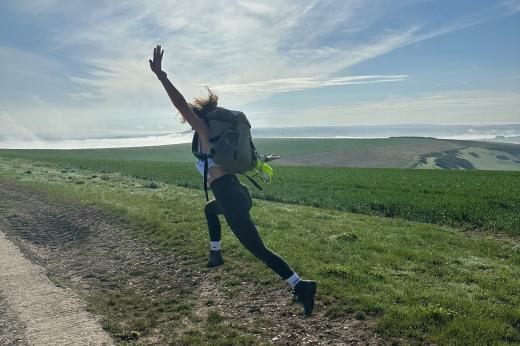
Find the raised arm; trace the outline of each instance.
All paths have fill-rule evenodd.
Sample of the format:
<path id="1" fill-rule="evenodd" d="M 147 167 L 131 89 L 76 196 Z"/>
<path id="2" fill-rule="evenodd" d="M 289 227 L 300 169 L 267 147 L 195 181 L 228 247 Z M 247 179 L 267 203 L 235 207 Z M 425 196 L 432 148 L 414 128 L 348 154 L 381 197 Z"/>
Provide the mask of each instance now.
<path id="1" fill-rule="evenodd" d="M 162 59 L 164 50 L 161 50 L 161 46 L 159 45 L 154 49 L 153 56 L 153 60 L 149 60 L 151 70 L 153 71 L 161 82 L 174 106 L 179 111 L 182 116 L 191 126 L 194 130 L 198 132 L 202 141 L 209 142 L 209 129 L 205 122 L 201 119 L 191 110 L 184 97 L 175 87 L 168 78 L 166 73 L 162 69 Z"/>

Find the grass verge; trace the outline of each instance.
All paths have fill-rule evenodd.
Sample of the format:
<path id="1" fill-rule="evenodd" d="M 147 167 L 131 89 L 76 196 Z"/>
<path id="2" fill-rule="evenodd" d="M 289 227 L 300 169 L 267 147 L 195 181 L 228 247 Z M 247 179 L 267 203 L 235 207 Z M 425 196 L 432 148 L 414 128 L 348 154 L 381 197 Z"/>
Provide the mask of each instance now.
<path id="1" fill-rule="evenodd" d="M 358 215 L 334 210 L 254 200 L 253 217 L 266 243 L 287 259 L 302 276 L 316 279 L 320 285 L 319 299 L 324 302 L 328 315 L 356 314 L 359 319 L 376 318 L 378 332 L 389 338 L 406 337 L 415 342 L 430 341 L 441 344 L 495 344 L 520 342 L 520 249 L 517 238 L 496 238 L 464 233 L 454 229 L 394 219 Z M 207 250 L 206 227 L 202 212 L 204 201 L 200 192 L 160 183 L 155 189 L 143 187 L 148 182 L 115 174 L 105 174 L 83 170 L 66 170 L 54 165 L 37 165 L 22 161 L 4 161 L 1 172 L 7 172 L 20 183 L 35 186 L 58 198 L 69 198 L 86 203 L 94 203 L 110 211 L 124 214 L 137 222 L 153 225 L 142 232 L 141 237 L 165 247 L 176 246 L 187 253 L 200 254 Z M 277 279 L 246 252 L 224 227 L 223 243 L 229 260 L 230 280 L 253 278 L 260 281 Z"/>

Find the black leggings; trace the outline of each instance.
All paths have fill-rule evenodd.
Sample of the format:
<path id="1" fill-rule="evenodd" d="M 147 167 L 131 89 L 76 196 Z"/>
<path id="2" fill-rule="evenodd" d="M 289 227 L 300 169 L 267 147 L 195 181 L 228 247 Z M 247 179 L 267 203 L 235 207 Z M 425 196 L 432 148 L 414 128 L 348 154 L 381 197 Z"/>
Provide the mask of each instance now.
<path id="1" fill-rule="evenodd" d="M 231 229 L 240 242 L 256 257 L 262 261 L 275 272 L 284 280 L 290 277 L 294 272 L 280 256 L 273 252 L 265 246 L 250 216 L 249 211 L 252 206 L 252 200 L 249 191 L 245 185 L 241 184 L 235 174 L 221 176 L 211 183 L 211 188 L 214 194 L 215 198 L 207 203 L 205 207 L 205 213 L 208 225 L 209 235 L 211 241 L 221 241 L 221 227 L 218 214 L 223 214 Z"/>

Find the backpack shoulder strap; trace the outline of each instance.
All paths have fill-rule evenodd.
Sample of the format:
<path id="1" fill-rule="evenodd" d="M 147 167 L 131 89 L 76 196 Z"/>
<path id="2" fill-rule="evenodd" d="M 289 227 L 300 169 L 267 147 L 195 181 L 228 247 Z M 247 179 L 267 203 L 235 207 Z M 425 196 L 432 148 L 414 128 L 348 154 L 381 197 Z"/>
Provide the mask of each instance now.
<path id="1" fill-rule="evenodd" d="M 207 154 L 200 152 L 199 147 L 199 134 L 196 132 L 195 131 L 192 141 L 192 152 L 196 158 L 203 160 L 207 158 L 208 156 Z"/>
<path id="2" fill-rule="evenodd" d="M 208 158 L 207 155 L 204 161 L 204 175 L 203 180 L 204 188 L 206 199 L 208 202 L 209 200 L 207 184 L 208 165 Z"/>
<path id="3" fill-rule="evenodd" d="M 204 161 L 203 181 L 206 200 L 209 201 L 209 198 L 207 186 L 208 164 L 208 160 L 210 156 L 206 154 L 199 151 L 199 136 L 197 132 L 195 132 L 192 142 L 192 153 L 199 159 Z"/>

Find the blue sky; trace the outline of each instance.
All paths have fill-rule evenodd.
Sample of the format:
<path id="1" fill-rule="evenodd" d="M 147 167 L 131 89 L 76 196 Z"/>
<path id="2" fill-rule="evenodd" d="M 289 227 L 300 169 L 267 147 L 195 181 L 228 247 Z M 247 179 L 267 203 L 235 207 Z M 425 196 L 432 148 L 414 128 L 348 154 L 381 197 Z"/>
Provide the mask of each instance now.
<path id="1" fill-rule="evenodd" d="M 326 0 L 304 1 L 275 0 L 269 1 L 157 1 L 100 1 L 14 0 L 0 2 L 0 139 L 70 138 L 104 134 L 111 136 L 185 130 L 159 83 L 149 69 L 147 61 L 155 44 L 161 43 L 165 50 L 163 67 L 188 100 L 204 93 L 204 86 L 209 86 L 219 94 L 222 106 L 245 111 L 255 127 L 415 123 L 520 123 L 520 0 L 480 1 L 406 0 L 396 1 Z"/>

